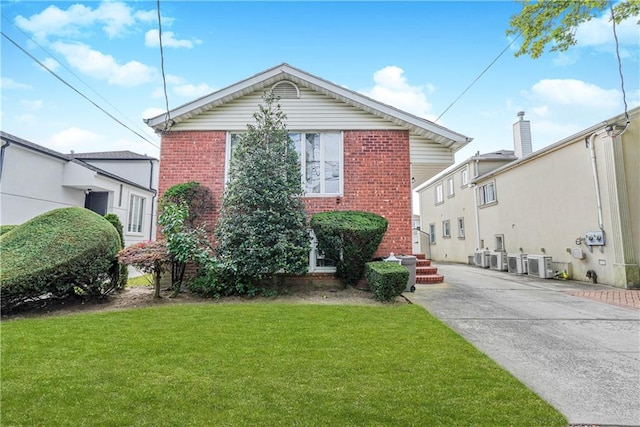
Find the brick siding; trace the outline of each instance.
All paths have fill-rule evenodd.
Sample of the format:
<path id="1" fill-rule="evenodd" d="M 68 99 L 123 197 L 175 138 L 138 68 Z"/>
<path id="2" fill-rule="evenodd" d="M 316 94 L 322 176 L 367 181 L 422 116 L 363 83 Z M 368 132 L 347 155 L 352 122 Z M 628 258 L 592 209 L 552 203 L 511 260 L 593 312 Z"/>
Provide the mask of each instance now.
<path id="1" fill-rule="evenodd" d="M 409 138 L 408 131 L 370 130 L 364 131 L 344 131 L 344 195 L 340 197 L 305 197 L 308 215 L 318 212 L 334 210 L 356 210 L 372 212 L 385 217 L 389 222 L 388 230 L 376 256 L 386 256 L 391 252 L 407 254 L 412 252 L 411 229 L 411 188 Z M 159 192 L 161 196 L 167 188 L 176 184 L 195 180 L 209 187 L 213 192 L 216 208 L 206 220 L 210 224 L 215 224 L 221 203 L 224 186 L 226 131 L 173 131 L 162 135 Z"/>

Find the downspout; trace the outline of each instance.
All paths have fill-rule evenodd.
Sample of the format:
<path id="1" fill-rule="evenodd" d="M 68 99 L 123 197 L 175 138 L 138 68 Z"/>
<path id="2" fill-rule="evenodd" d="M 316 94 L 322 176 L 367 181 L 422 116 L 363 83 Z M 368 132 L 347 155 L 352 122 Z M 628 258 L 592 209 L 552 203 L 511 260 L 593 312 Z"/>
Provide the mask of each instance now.
<path id="1" fill-rule="evenodd" d="M 149 231 L 149 241 L 153 240 L 154 218 L 154 206 L 155 200 L 157 196 L 157 190 L 153 188 L 153 175 L 154 167 L 153 160 L 150 160 L 150 175 L 149 188 L 153 191 L 153 195 L 151 201 L 151 212 L 150 210 L 151 225 Z"/>
<path id="2" fill-rule="evenodd" d="M 598 177 L 596 157 L 594 144 L 596 133 L 593 133 L 588 139 L 588 144 L 590 149 L 592 166 L 592 171 L 594 182 L 595 191 L 597 207 L 598 221 L 598 225 L 600 230 L 604 231 L 603 222 L 603 215 L 602 210 L 601 197 L 599 187 L 599 181 Z"/>
<path id="3" fill-rule="evenodd" d="M 3 167 L 5 154 L 5 150 L 11 143 L 10 141 L 6 141 L 5 140 L 6 144 L 3 144 L 0 149 L 0 179 L 1 181 Z"/>
<path id="4" fill-rule="evenodd" d="M 477 188 L 476 184 L 471 184 L 470 186 L 472 189 L 474 193 L 474 212 L 475 216 L 476 234 L 476 248 L 479 249 L 483 249 L 481 248 L 480 247 L 480 232 L 479 213 L 479 209 L 477 201 Z"/>

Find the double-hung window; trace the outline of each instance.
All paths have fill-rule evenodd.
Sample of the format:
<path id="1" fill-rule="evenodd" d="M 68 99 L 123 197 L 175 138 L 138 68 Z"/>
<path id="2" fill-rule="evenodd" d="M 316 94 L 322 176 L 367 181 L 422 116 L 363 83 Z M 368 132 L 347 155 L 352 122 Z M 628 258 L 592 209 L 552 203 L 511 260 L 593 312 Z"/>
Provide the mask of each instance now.
<path id="1" fill-rule="evenodd" d="M 468 180 L 469 176 L 468 169 L 466 166 L 461 172 L 461 186 L 463 187 L 468 185 Z"/>
<path id="2" fill-rule="evenodd" d="M 455 192 L 454 189 L 454 179 L 453 177 L 449 177 L 447 180 L 447 196 L 449 197 L 453 197 Z"/>
<path id="3" fill-rule="evenodd" d="M 494 182 L 490 182 L 478 188 L 479 204 L 480 206 L 496 202 L 496 195 L 495 186 Z"/>
<path id="4" fill-rule="evenodd" d="M 290 132 L 289 135 L 299 156 L 301 175 L 301 184 L 304 190 L 305 196 L 337 196 L 343 193 L 343 145 L 341 132 Z M 230 160 L 241 137 L 240 133 L 231 133 L 227 147 L 227 165 L 230 165 Z M 227 180 L 229 167 L 227 166 Z"/>
<path id="5" fill-rule="evenodd" d="M 131 193 L 130 198 L 127 231 L 129 233 L 143 233 L 143 226 L 145 198 Z"/>
<path id="6" fill-rule="evenodd" d="M 438 204 L 443 203 L 444 199 L 443 198 L 443 185 L 444 184 L 440 183 L 435 187 L 435 203 Z"/>

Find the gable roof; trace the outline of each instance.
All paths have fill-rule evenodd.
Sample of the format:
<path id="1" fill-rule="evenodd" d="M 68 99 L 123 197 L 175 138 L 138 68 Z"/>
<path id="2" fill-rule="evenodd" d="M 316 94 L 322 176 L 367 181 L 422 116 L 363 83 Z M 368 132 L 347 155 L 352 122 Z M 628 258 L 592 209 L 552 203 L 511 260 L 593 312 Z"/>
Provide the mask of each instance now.
<path id="1" fill-rule="evenodd" d="M 14 144 L 67 162 L 72 162 L 88 169 L 98 174 L 131 186 L 148 191 L 156 191 L 149 188 L 128 180 L 90 164 L 74 158 L 70 155 L 67 155 L 34 143 L 15 136 L 0 130 L 0 139 L 10 144 Z"/>
<path id="2" fill-rule="evenodd" d="M 269 87 L 282 80 L 287 80 L 313 90 L 406 128 L 412 133 L 426 137 L 455 151 L 469 143 L 472 139 L 430 121 L 411 114 L 325 80 L 284 63 L 227 87 L 183 105 L 158 116 L 143 120 L 147 125 L 158 131 L 163 131 L 167 120 L 171 125 L 179 123 L 197 115 L 259 90 Z"/>
<path id="3" fill-rule="evenodd" d="M 121 151 L 96 152 L 82 153 L 72 153 L 67 156 L 77 159 L 86 160 L 156 160 L 158 159 L 149 156 L 140 154 L 126 150 Z"/>

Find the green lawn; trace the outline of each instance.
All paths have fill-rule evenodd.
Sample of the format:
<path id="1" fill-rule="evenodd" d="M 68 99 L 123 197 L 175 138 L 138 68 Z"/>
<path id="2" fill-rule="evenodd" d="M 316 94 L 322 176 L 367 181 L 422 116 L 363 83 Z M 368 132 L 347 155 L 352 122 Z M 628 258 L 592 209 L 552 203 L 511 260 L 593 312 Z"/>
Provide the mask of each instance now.
<path id="1" fill-rule="evenodd" d="M 253 426 L 262 425 L 285 426 L 482 426 L 567 426 L 563 416 L 420 307 L 412 305 L 355 306 L 301 305 L 272 303 L 222 304 L 175 305 L 126 311 L 9 321 L 1 324 L 1 424 L 8 426 Z"/>

